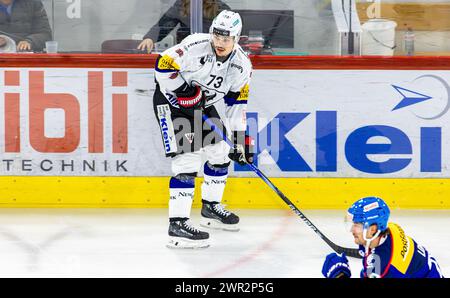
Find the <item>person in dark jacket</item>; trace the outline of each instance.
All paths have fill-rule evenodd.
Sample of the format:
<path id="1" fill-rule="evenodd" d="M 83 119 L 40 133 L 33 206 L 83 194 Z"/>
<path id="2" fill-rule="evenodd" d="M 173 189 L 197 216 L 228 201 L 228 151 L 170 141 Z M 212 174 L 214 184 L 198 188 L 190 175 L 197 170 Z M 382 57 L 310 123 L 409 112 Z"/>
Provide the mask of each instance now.
<path id="1" fill-rule="evenodd" d="M 45 46 L 45 42 L 52 39 L 52 33 L 43 3 L 39 0 L 0 0 L 0 33 L 9 36 L 16 42 L 18 51 L 32 51 L 37 52 L 42 51 Z"/>
<path id="2" fill-rule="evenodd" d="M 177 32 L 177 43 L 179 43 L 190 34 L 190 0 L 177 0 L 174 4 L 160 19 L 157 24 L 154 25 L 144 37 L 142 42 L 138 46 L 138 50 L 146 50 L 149 54 L 154 47 L 154 43 L 162 40 L 179 24 L 180 26 Z M 230 7 L 226 4 L 219 0 L 203 0 L 203 29 L 207 31 L 210 27 L 215 16 L 220 12 L 224 10 L 230 10 Z"/>

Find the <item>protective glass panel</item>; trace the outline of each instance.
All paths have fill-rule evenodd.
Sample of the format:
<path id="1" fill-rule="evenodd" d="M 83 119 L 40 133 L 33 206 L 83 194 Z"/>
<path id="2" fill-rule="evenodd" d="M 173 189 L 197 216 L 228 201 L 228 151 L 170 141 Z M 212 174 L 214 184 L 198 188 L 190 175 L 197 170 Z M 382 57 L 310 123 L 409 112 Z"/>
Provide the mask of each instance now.
<path id="1" fill-rule="evenodd" d="M 224 9 L 239 12 L 243 20 L 242 36 L 240 43 L 250 54 L 284 55 L 450 55 L 450 0 L 304 0 L 300 1 L 282 0 L 273 1 L 251 0 L 112 0 L 0 0 L 0 52 L 46 52 L 67 52 L 124 53 L 137 53 L 160 52 L 178 43 L 193 31 L 207 33 L 215 16 Z"/>

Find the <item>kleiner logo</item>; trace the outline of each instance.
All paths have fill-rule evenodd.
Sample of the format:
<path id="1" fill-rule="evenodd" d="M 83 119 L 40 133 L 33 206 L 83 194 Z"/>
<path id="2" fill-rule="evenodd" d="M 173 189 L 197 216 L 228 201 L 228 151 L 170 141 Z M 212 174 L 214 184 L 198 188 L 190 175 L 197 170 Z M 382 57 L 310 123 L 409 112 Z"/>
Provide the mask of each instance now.
<path id="1" fill-rule="evenodd" d="M 299 112 L 279 113 L 262 128 L 258 123 L 258 113 L 247 113 L 248 131 L 255 140 L 255 165 L 258 166 L 258 155 L 263 152 L 267 153 L 282 172 L 338 172 L 338 167 L 342 169 L 349 166 L 360 172 L 379 175 L 396 173 L 405 169 L 414 162 L 413 167 L 418 166 L 417 170 L 421 173 L 441 173 L 443 169 L 442 160 L 442 127 L 430 125 L 421 125 L 416 128 L 409 125 L 407 131 L 400 128 L 396 125 L 389 125 L 382 123 L 370 123 L 357 127 L 338 127 L 338 115 L 338 111 L 320 110 L 313 113 L 303 113 Z M 415 87 L 391 85 L 403 98 L 396 99 L 396 93 L 392 92 L 393 98 L 398 103 L 389 108 L 397 124 L 402 117 L 398 115 L 403 112 L 412 113 L 418 118 L 424 120 L 435 120 L 447 114 L 450 109 L 450 87 L 446 80 L 439 76 L 429 74 L 418 77 L 412 81 Z M 298 149 L 298 142 L 293 142 L 287 137 L 294 128 L 300 128 L 302 124 L 311 126 L 311 120 L 315 121 L 313 125 L 315 130 L 307 134 L 313 143 L 302 147 L 308 149 Z M 250 167 L 235 164 L 234 171 L 251 171 Z M 315 164 L 303 156 L 315 157 Z M 338 159 L 338 152 L 343 152 L 344 156 Z M 370 108 L 364 108 L 360 113 L 368 112 Z M 342 119 L 339 123 L 351 123 Z M 414 105 L 418 105 L 418 109 L 413 109 Z M 425 122 L 417 120 L 417 124 Z M 378 139 L 384 140 L 374 142 Z"/>
<path id="2" fill-rule="evenodd" d="M 345 158 L 349 165 L 360 172 L 372 174 L 389 174 L 403 170 L 412 162 L 413 146 L 407 134 L 399 128 L 387 125 L 371 125 L 359 127 L 350 132 L 347 138 L 338 142 L 337 111 L 315 111 L 315 123 L 315 169 L 306 161 L 286 136 L 294 128 L 301 124 L 306 118 L 311 117 L 311 113 L 280 113 L 276 116 L 263 128 L 258 127 L 258 113 L 247 113 L 248 124 L 253 123 L 254 128 L 249 129 L 250 134 L 255 140 L 256 156 L 265 150 L 272 158 L 281 171 L 288 172 L 338 172 L 338 166 L 337 152 L 339 144 L 344 144 Z M 442 146 L 441 127 L 420 127 L 417 133 L 420 137 L 420 172 L 442 172 Z M 368 155 L 378 155 L 391 156 L 386 161 L 375 161 L 369 158 Z M 381 137 L 388 139 L 390 143 L 370 143 L 370 138 Z M 250 166 L 242 166 L 235 164 L 234 171 L 251 171 Z M 254 164 L 258 167 L 258 159 L 255 158 Z M 408 155 L 400 158 L 396 155 Z"/>
<path id="3" fill-rule="evenodd" d="M 171 114 L 169 104 L 159 105 L 158 104 L 157 108 L 160 127 L 166 154 L 172 153 L 177 151 L 177 148 L 175 138 L 172 121 L 171 120 Z"/>
<path id="4" fill-rule="evenodd" d="M 170 137 L 168 131 L 167 119 L 165 118 L 161 118 L 160 120 L 160 124 L 163 135 L 163 137 L 166 153 L 170 153 L 171 151 L 170 141 Z"/>
<path id="5" fill-rule="evenodd" d="M 439 76 L 435 75 L 427 74 L 429 75 L 423 75 L 412 81 L 415 83 L 420 83 L 424 84 L 428 86 L 433 84 L 433 87 L 428 87 L 434 89 L 442 89 L 439 93 L 442 98 L 441 100 L 445 102 L 445 106 L 436 114 L 430 116 L 426 116 L 416 115 L 418 118 L 426 120 L 434 120 L 440 118 L 446 114 L 450 109 L 450 87 L 446 80 Z M 433 98 L 432 96 L 417 92 L 400 86 L 392 85 L 392 87 L 404 98 L 391 110 L 393 111 L 412 106 L 426 101 L 433 100 L 433 106 L 438 98 Z"/>
<path id="6" fill-rule="evenodd" d="M 402 101 L 396 106 L 394 107 L 392 111 L 393 111 L 412 105 L 425 101 L 426 101 L 433 98 L 432 97 L 413 91 L 394 85 L 392 85 L 395 90 L 400 93 L 403 97 Z"/>

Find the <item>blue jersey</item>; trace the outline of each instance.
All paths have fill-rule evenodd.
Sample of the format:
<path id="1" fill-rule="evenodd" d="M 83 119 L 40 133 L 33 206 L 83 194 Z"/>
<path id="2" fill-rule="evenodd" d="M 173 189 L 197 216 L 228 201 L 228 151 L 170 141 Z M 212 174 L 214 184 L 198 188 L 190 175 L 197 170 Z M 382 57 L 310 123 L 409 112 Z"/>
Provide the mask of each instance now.
<path id="1" fill-rule="evenodd" d="M 389 232 L 384 237 L 378 246 L 369 250 L 363 259 L 363 269 L 361 272 L 361 277 L 368 278 L 438 278 L 443 277 L 436 261 L 428 252 L 425 248 L 419 245 L 410 237 L 406 235 L 401 227 L 393 223 L 389 223 L 388 228 Z M 364 251 L 364 246 L 359 247 Z"/>

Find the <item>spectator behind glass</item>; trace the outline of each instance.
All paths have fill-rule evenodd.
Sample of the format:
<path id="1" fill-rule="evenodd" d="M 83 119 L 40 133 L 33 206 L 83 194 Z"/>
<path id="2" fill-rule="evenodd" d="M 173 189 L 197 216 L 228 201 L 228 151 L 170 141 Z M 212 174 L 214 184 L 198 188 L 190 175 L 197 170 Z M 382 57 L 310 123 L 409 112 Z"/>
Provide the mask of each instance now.
<path id="1" fill-rule="evenodd" d="M 45 42 L 52 39 L 52 33 L 44 6 L 40 0 L 0 0 L 0 34 L 7 35 L 13 39 L 17 45 L 17 51 L 31 51 L 38 52 L 42 51 L 45 46 Z"/>
<path id="2" fill-rule="evenodd" d="M 16 45 L 14 41 L 12 39 L 5 35 L 0 35 L 0 53 L 16 53 Z"/>
<path id="3" fill-rule="evenodd" d="M 154 46 L 155 41 L 158 42 L 162 40 L 179 24 L 180 26 L 177 32 L 177 43 L 179 43 L 190 34 L 190 0 L 177 0 L 173 6 L 161 17 L 157 24 L 154 25 L 144 37 L 143 41 L 138 46 L 138 50 L 146 50 L 149 54 Z M 226 4 L 219 0 L 203 0 L 203 29 L 208 31 L 215 16 L 222 10 L 230 10 L 230 7 Z"/>

